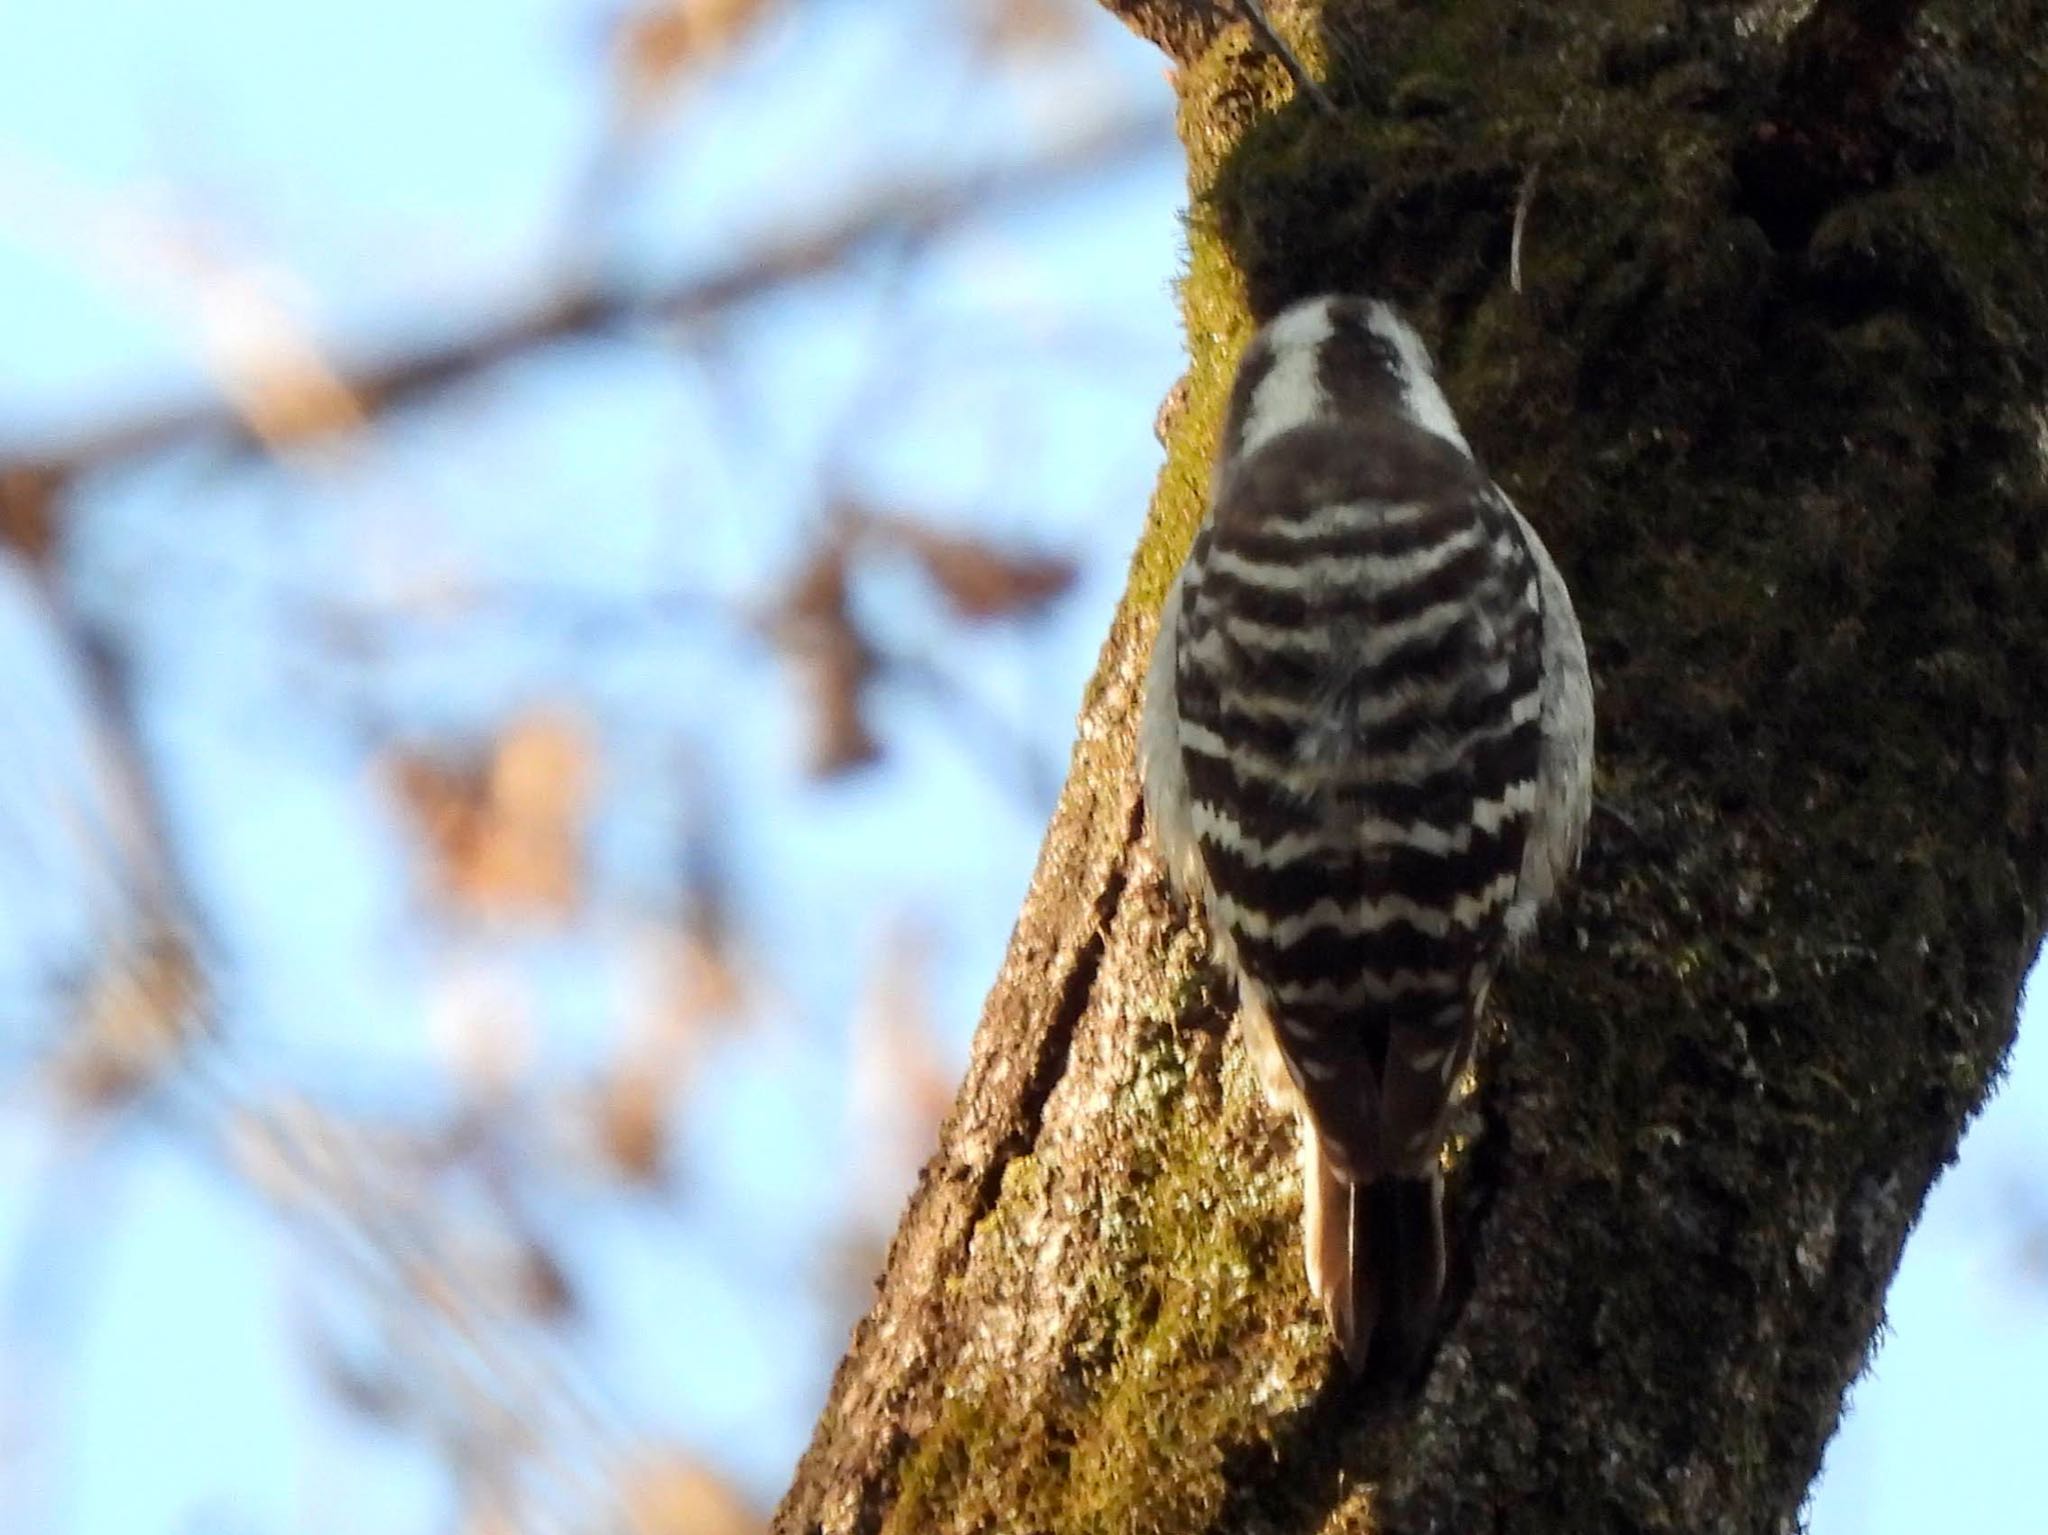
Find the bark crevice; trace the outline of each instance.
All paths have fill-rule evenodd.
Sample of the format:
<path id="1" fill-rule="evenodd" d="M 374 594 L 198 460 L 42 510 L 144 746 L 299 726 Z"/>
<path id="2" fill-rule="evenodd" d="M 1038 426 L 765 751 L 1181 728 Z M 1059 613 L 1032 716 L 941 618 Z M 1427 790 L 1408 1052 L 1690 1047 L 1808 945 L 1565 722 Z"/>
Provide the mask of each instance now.
<path id="1" fill-rule="evenodd" d="M 1233 31 L 1203 34 L 1177 71 L 1192 191 L 1183 304 L 1191 357 L 1150 522 L 1083 713 L 1072 772 L 950 1121 L 776 1527 L 799 1532 L 1399 1532 L 1741 1535 L 1788 1530 L 1882 1315 L 1883 1294 L 1920 1201 L 1998 1072 L 2048 888 L 2048 447 L 2048 69 L 2037 8 L 1961 0 L 1915 31 L 1883 101 L 1937 80 L 1944 153 L 1892 155 L 1884 177 L 1833 187 L 1792 226 L 1760 220 L 1742 156 L 1788 78 L 1785 44 L 1717 4 L 1303 1 L 1275 10 L 1348 115 L 1316 114 Z M 1302 1284 L 1291 1132 L 1267 1114 L 1191 933 L 1135 827 L 1134 725 L 1154 614 L 1195 527 L 1234 355 L 1258 316 L 1309 292 L 1367 287 L 1402 302 L 1436 343 L 1444 385 L 1471 439 L 1558 557 L 1585 625 L 1601 720 L 1600 814 L 1579 883 L 1498 991 L 1476 1099 L 1453 1142 L 1454 1304 L 1420 1399 L 1399 1413 L 1369 1413 L 1350 1397 Z M 1533 158 L 1545 165 L 1516 293 L 1507 272 L 1516 194 Z"/>

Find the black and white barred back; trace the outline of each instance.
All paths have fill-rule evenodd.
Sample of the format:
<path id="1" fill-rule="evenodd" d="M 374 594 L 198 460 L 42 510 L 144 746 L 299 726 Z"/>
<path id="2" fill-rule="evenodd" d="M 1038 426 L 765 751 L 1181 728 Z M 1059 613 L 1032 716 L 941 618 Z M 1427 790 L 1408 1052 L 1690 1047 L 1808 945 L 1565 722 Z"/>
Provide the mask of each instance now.
<path id="1" fill-rule="evenodd" d="M 1217 953 L 1232 970 L 1269 1094 L 1302 1121 L 1308 1275 L 1352 1364 L 1405 1373 L 1425 1346 L 1444 1278 L 1438 1162 L 1453 1086 L 1469 1061 L 1487 988 L 1502 958 L 1575 859 L 1590 799 L 1591 703 L 1582 643 L 1564 586 L 1534 532 L 1473 460 L 1413 330 L 1385 303 L 1327 296 L 1293 306 L 1259 333 L 1240 362 L 1206 518 L 1164 611 L 1146 694 L 1143 763 L 1148 813 L 1177 883 L 1204 901 Z"/>

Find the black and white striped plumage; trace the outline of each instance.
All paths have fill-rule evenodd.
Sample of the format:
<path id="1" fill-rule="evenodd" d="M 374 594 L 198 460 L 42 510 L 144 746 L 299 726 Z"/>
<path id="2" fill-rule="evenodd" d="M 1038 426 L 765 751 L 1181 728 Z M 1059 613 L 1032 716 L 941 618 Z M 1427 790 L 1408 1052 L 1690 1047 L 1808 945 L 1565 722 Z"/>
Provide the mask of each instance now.
<path id="1" fill-rule="evenodd" d="M 1444 1278 L 1438 1164 L 1452 1089 L 1469 1061 L 1487 988 L 1500 962 L 1574 863 L 1589 807 L 1593 714 L 1582 641 L 1566 589 L 1536 534 L 1472 458 L 1415 332 L 1385 303 L 1329 295 L 1293 305 L 1258 333 L 1239 364 L 1206 517 L 1165 605 L 1146 688 L 1141 758 L 1149 820 L 1176 884 L 1204 903 L 1216 953 L 1236 975 L 1248 1037 L 1270 1097 L 1301 1121 L 1307 1274 L 1353 1367 L 1399 1376 L 1425 1347 Z"/>

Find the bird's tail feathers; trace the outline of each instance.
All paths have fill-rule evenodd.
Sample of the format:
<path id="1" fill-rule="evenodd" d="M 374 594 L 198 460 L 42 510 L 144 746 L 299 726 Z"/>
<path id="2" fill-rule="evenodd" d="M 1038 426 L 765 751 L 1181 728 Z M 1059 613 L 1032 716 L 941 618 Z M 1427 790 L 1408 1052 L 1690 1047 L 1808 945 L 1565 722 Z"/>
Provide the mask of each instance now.
<path id="1" fill-rule="evenodd" d="M 1445 1263 L 1440 1176 L 1391 1176 L 1353 1181 L 1340 1172 L 1312 1133 L 1306 1137 L 1304 1177 L 1304 1247 L 1311 1293 L 1321 1302 L 1336 1341 L 1353 1372 L 1361 1378 L 1397 1387 L 1408 1385 L 1431 1340 L 1444 1283 Z"/>

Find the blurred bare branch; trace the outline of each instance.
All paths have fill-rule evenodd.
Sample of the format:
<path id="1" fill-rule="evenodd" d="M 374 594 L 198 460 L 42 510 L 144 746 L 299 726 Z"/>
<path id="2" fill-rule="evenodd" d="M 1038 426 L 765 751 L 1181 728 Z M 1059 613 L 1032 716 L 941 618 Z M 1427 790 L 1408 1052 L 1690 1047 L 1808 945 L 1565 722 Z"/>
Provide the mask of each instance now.
<path id="1" fill-rule="evenodd" d="M 189 947 L 175 932 L 159 929 L 134 946 L 115 945 L 80 989 L 75 1024 L 61 1039 L 54 1070 L 60 1094 L 78 1110 L 101 1110 L 118 1106 L 155 1084 L 177 1063 L 202 1022 L 203 985 Z"/>
<path id="2" fill-rule="evenodd" d="M 1076 584 L 1074 558 L 981 535 L 963 511 L 860 503 L 876 420 L 932 371 L 919 328 L 927 256 L 942 242 L 1173 148 L 1169 118 L 1130 106 L 980 169 L 947 141 L 923 171 L 861 185 L 768 236 L 735 240 L 705 269 L 635 276 L 593 254 L 653 163 L 660 115 L 794 7 L 785 0 L 625 0 L 607 13 L 611 50 L 590 175 L 565 198 L 547 284 L 466 325 L 432 316 L 386 350 L 354 352 L 306 321 L 325 297 L 280 264 L 226 257 L 213 225 L 154 214 L 152 193 L 55 173 L 71 216 L 57 243 L 191 342 L 214 394 L 146 405 L 0 447 L 0 559 L 28 571 L 89 728 L 94 888 L 120 917 L 73 968 L 23 1085 L 60 1131 L 107 1143 L 167 1137 L 284 1228 L 291 1286 L 307 1292 L 291 1335 L 334 1404 L 426 1448 L 448 1472 L 452 1526 L 476 1535 L 759 1535 L 761 1511 L 690 1450 L 647 1433 L 591 1349 L 612 1295 L 591 1250 L 591 1219 L 678 1217 L 694 1183 L 676 1174 L 728 1042 L 775 1041 L 786 1002 L 737 908 L 731 807 L 694 761 L 662 769 L 690 752 L 622 729 L 609 696 L 574 673 L 446 709 L 416 706 L 401 673 L 435 644 L 545 631 L 551 653 L 736 637 L 798 679 L 820 778 L 882 757 L 877 694 L 889 686 L 932 706 L 963 745 L 1041 807 L 1057 778 L 1044 750 L 929 638 L 904 642 L 871 592 L 921 588 L 910 624 L 1028 628 Z M 686 353 L 711 407 L 730 406 L 744 309 L 850 273 L 880 363 L 825 450 L 799 468 L 817 523 L 787 553 L 772 591 L 728 591 L 679 535 L 643 589 L 471 556 L 408 491 L 394 498 L 402 569 L 415 525 L 432 551 L 425 580 L 383 582 L 385 546 L 332 580 L 319 527 L 294 548 L 235 520 L 244 489 L 303 507 L 305 475 L 205 475 L 264 463 L 349 467 L 310 487 L 353 508 L 383 471 L 389 419 L 566 342 Z M 395 812 L 370 852 L 391 972 L 326 1016 L 325 994 L 280 1006 L 264 937 L 231 925 L 248 897 L 325 912 L 289 819 L 263 824 L 253 884 L 229 890 L 176 735 L 223 698 L 178 691 L 212 661 L 160 643 L 160 607 L 130 623 L 120 604 L 160 582 L 178 618 L 217 596 L 258 599 L 226 645 L 265 688 L 310 682 L 322 793 L 362 803 L 365 784 Z M 910 1176 L 955 1076 L 934 1008 L 931 939 L 897 934 L 875 966 L 856 1049 L 874 1187 Z M 1055 0 L 985 0 L 964 19 L 967 70 L 927 106 L 968 123 L 991 68 L 1056 55 L 1085 13 Z M 225 494 L 223 517 L 123 524 L 123 495 L 159 458 Z M 423 1055 L 392 1076 L 351 1052 L 365 1011 L 388 1012 Z M 766 1226 L 711 1212 L 714 1246 L 759 1246 L 758 1267 L 794 1287 L 821 1277 L 776 1254 Z M 1129 369 L 1138 347 L 1082 317 L 1080 369 Z M 979 369 L 1043 363 L 1048 317 L 1027 301 L 1015 309 L 1033 351 Z M 614 841 L 619 804 L 651 783 L 651 816 Z M 961 345 L 1015 344 L 999 323 L 942 340 L 948 365 Z M 748 435 L 724 419 L 712 451 L 739 460 Z M 775 444 L 779 398 L 744 423 Z M 161 550 L 181 557 L 128 586 L 128 571 Z"/>
<path id="3" fill-rule="evenodd" d="M 1101 174 L 1171 144 L 1171 124 L 1166 118 L 1149 114 L 1113 119 L 1082 132 L 1036 159 L 965 180 L 924 181 L 879 189 L 836 223 L 746 252 L 724 267 L 648 287 L 621 283 L 576 286 L 460 336 L 385 358 L 338 366 L 333 382 L 355 407 L 329 425 L 352 424 L 454 387 L 503 363 L 555 343 L 582 337 L 615 337 L 690 325 L 765 294 L 833 270 L 880 242 L 924 236 L 1002 207 L 1030 201 L 1071 182 Z M 197 439 L 240 453 L 264 446 L 264 439 L 232 405 L 212 401 L 140 412 L 78 432 L 68 440 L 0 460 L 0 475 L 58 487 L 93 469 Z M 308 428 L 321 419 L 316 411 L 294 419 Z"/>

